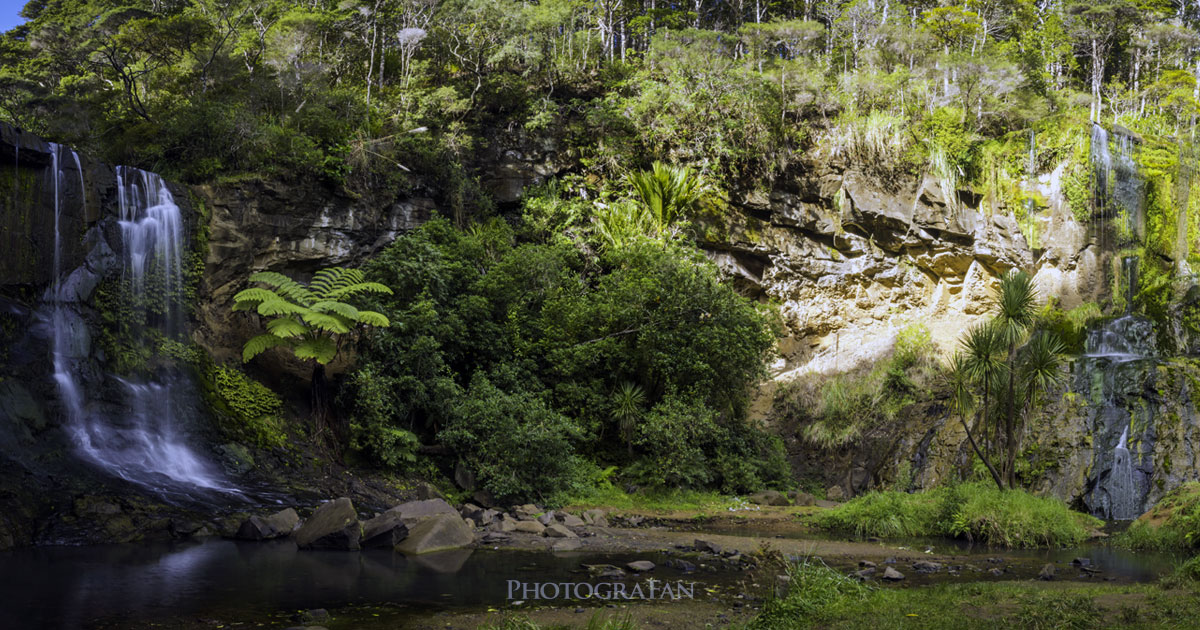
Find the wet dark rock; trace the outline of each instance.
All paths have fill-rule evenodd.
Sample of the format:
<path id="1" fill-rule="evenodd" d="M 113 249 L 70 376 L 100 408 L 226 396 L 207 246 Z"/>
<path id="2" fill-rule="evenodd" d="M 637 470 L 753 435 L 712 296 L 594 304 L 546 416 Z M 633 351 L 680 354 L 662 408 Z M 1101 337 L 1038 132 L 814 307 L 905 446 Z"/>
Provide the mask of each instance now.
<path id="1" fill-rule="evenodd" d="M 325 623 L 331 621 L 331 617 L 327 610 L 322 608 L 305 610 L 299 615 L 297 620 L 306 625 Z"/>
<path id="2" fill-rule="evenodd" d="M 864 581 L 873 577 L 876 573 L 876 568 L 872 567 L 868 567 L 855 572 L 851 575 L 855 578 L 861 581 Z"/>
<path id="3" fill-rule="evenodd" d="M 636 561 L 630 562 L 625 565 L 628 570 L 639 573 L 651 571 L 655 568 L 655 564 L 653 562 L 646 560 Z"/>
<path id="4" fill-rule="evenodd" d="M 465 518 L 469 518 L 477 522 L 477 523 L 483 521 L 482 516 L 485 510 L 480 506 L 470 503 L 464 503 L 458 510 L 460 515 Z"/>
<path id="5" fill-rule="evenodd" d="M 439 499 L 445 502 L 446 498 L 436 487 L 429 483 L 425 482 L 421 482 L 416 485 L 415 492 L 417 499 L 424 501 L 436 499 Z"/>
<path id="6" fill-rule="evenodd" d="M 407 538 L 395 547 L 396 550 L 409 555 L 415 555 L 465 547 L 474 541 L 474 533 L 457 514 L 438 513 L 425 518 L 409 529 Z"/>
<path id="7" fill-rule="evenodd" d="M 481 542 L 488 544 L 493 544 L 511 541 L 511 536 L 507 534 L 498 532 L 488 532 L 482 535 Z"/>
<path id="8" fill-rule="evenodd" d="M 538 516 L 536 520 L 544 526 L 548 526 L 556 521 L 555 515 L 554 511 L 550 510 Z"/>
<path id="9" fill-rule="evenodd" d="M 1091 561 L 1090 558 L 1084 557 L 1077 557 L 1072 560 L 1071 565 L 1078 567 L 1087 567 L 1091 565 Z"/>
<path id="10" fill-rule="evenodd" d="M 1004 571 L 999 568 L 992 568 L 988 570 L 989 574 L 995 577 L 1000 577 L 1004 575 Z"/>
<path id="11" fill-rule="evenodd" d="M 296 533 L 296 543 L 302 549 L 330 549 L 353 550 L 359 549 L 362 530 L 352 503 L 350 499 L 344 497 L 322 504 Z"/>
<path id="12" fill-rule="evenodd" d="M 409 527 L 404 521 L 401 513 L 390 510 L 363 523 L 363 530 L 361 544 L 362 548 L 393 548 L 408 537 Z"/>
<path id="13" fill-rule="evenodd" d="M 858 564 L 859 568 L 874 568 L 878 565 L 875 562 L 867 560 L 860 560 Z"/>
<path id="14" fill-rule="evenodd" d="M 265 517 L 253 516 L 245 520 L 240 526 L 236 534 L 237 539 L 258 541 L 272 539 L 290 535 L 299 523 L 301 519 L 293 508 L 289 508 Z"/>
<path id="15" fill-rule="evenodd" d="M 476 481 L 474 473 L 460 460 L 456 465 L 454 471 L 454 479 L 457 486 L 465 491 L 471 492 L 476 489 Z"/>
<path id="16" fill-rule="evenodd" d="M 939 563 L 928 561 L 917 561 L 912 564 L 913 569 L 918 573 L 921 574 L 935 573 L 941 570 L 943 565 Z"/>
<path id="17" fill-rule="evenodd" d="M 1047 581 L 1055 579 L 1056 574 L 1056 570 L 1053 564 L 1047 562 L 1039 572 L 1037 577 L 1041 580 Z"/>
<path id="18" fill-rule="evenodd" d="M 694 550 L 703 553 L 710 553 L 718 555 L 722 553 L 721 545 L 700 539 L 695 539 L 693 546 Z"/>
<path id="19" fill-rule="evenodd" d="M 545 528 L 543 535 L 547 537 L 558 538 L 577 538 L 577 535 L 563 524 L 553 523 Z"/>
<path id="20" fill-rule="evenodd" d="M 882 575 L 882 579 L 892 581 L 899 581 L 905 579 L 904 575 L 895 569 L 891 567 L 887 567 Z"/>

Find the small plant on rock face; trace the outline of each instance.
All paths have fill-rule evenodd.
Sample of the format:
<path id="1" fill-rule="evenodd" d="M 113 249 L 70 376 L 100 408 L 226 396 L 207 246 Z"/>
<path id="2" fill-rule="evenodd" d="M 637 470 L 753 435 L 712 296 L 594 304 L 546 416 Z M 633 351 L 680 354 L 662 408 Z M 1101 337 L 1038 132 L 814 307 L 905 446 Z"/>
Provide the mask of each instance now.
<path id="1" fill-rule="evenodd" d="M 346 300 L 365 293 L 392 294 L 391 289 L 379 283 L 363 281 L 363 271 L 336 267 L 319 270 L 308 284 L 300 283 L 278 272 L 259 272 L 250 276 L 249 281 L 272 287 L 254 287 L 243 290 L 234 296 L 233 311 L 253 311 L 267 319 L 266 332 L 247 341 L 243 349 L 243 361 L 247 362 L 268 349 L 282 346 L 290 349 L 297 358 L 311 362 L 313 370 L 311 391 L 314 420 L 318 432 L 322 432 L 328 423 L 329 409 L 328 396 L 325 380 L 325 366 L 336 357 L 342 338 L 362 326 L 387 327 L 389 320 L 380 313 L 356 308 Z"/>

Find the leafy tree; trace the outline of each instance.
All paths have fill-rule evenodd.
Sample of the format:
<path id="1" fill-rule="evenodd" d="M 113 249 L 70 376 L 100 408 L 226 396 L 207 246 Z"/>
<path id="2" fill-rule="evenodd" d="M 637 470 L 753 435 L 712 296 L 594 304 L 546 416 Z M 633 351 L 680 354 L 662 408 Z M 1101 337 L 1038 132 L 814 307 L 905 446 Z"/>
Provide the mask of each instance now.
<path id="1" fill-rule="evenodd" d="M 319 433 L 328 425 L 330 411 L 324 367 L 336 357 L 342 340 L 361 326 L 386 328 L 389 324 L 388 317 L 372 310 L 361 310 L 349 303 L 348 299 L 364 294 L 392 294 L 392 289 L 375 282 L 364 281 L 362 270 L 332 267 L 318 271 L 307 285 L 277 272 L 259 272 L 251 275 L 248 281 L 272 287 L 251 287 L 234 295 L 234 311 L 252 311 L 267 319 L 266 332 L 248 340 L 243 347 L 243 361 L 247 362 L 268 349 L 279 347 L 288 348 L 297 358 L 312 363 L 311 396 L 314 421 Z"/>

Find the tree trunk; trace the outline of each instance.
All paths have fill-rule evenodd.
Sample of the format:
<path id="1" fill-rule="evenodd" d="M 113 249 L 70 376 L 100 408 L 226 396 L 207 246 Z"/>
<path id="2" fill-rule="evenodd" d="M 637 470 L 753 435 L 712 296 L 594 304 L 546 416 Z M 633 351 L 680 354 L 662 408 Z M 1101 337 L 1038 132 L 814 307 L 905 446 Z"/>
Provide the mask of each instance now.
<path id="1" fill-rule="evenodd" d="M 336 448 L 340 443 L 340 437 L 332 421 L 332 412 L 329 397 L 329 390 L 324 365 L 314 362 L 310 391 L 310 402 L 312 410 L 313 437 L 318 442 L 325 440 Z"/>
<path id="2" fill-rule="evenodd" d="M 988 459 L 981 451 L 973 437 L 970 429 L 964 417 L 960 416 L 960 420 L 966 433 L 969 442 L 975 453 L 983 462 L 1000 490 L 1004 490 L 1004 485 L 1000 476 Z"/>

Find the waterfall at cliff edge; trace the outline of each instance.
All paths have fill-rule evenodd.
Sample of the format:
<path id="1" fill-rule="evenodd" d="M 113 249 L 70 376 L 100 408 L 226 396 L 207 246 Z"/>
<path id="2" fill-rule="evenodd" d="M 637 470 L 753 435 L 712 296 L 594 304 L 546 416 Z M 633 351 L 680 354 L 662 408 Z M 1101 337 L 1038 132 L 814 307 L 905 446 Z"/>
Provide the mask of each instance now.
<path id="1" fill-rule="evenodd" d="M 67 418 L 66 426 L 80 455 L 106 472 L 158 492 L 185 493 L 192 489 L 234 491 L 213 466 L 188 446 L 180 421 L 186 406 L 195 406 L 194 396 L 183 387 L 182 376 L 173 369 L 157 369 L 152 377 L 115 379 L 123 387 L 126 406 L 119 415 L 92 410 L 78 375 L 84 356 L 73 350 L 80 336 L 89 334 L 84 322 L 73 306 L 69 282 L 63 283 L 60 266 L 63 231 L 57 220 L 61 210 L 58 192 L 63 175 L 58 163 L 59 147 L 54 146 L 54 159 L 56 225 L 55 282 L 49 293 L 54 305 L 52 328 L 55 379 Z M 126 283 L 133 322 L 145 322 L 145 329 L 136 331 L 153 349 L 165 341 L 180 341 L 184 329 L 181 305 L 183 240 L 184 232 L 180 209 L 159 175 L 127 167 L 118 167 L 119 222 L 123 244 L 121 282 Z"/>

